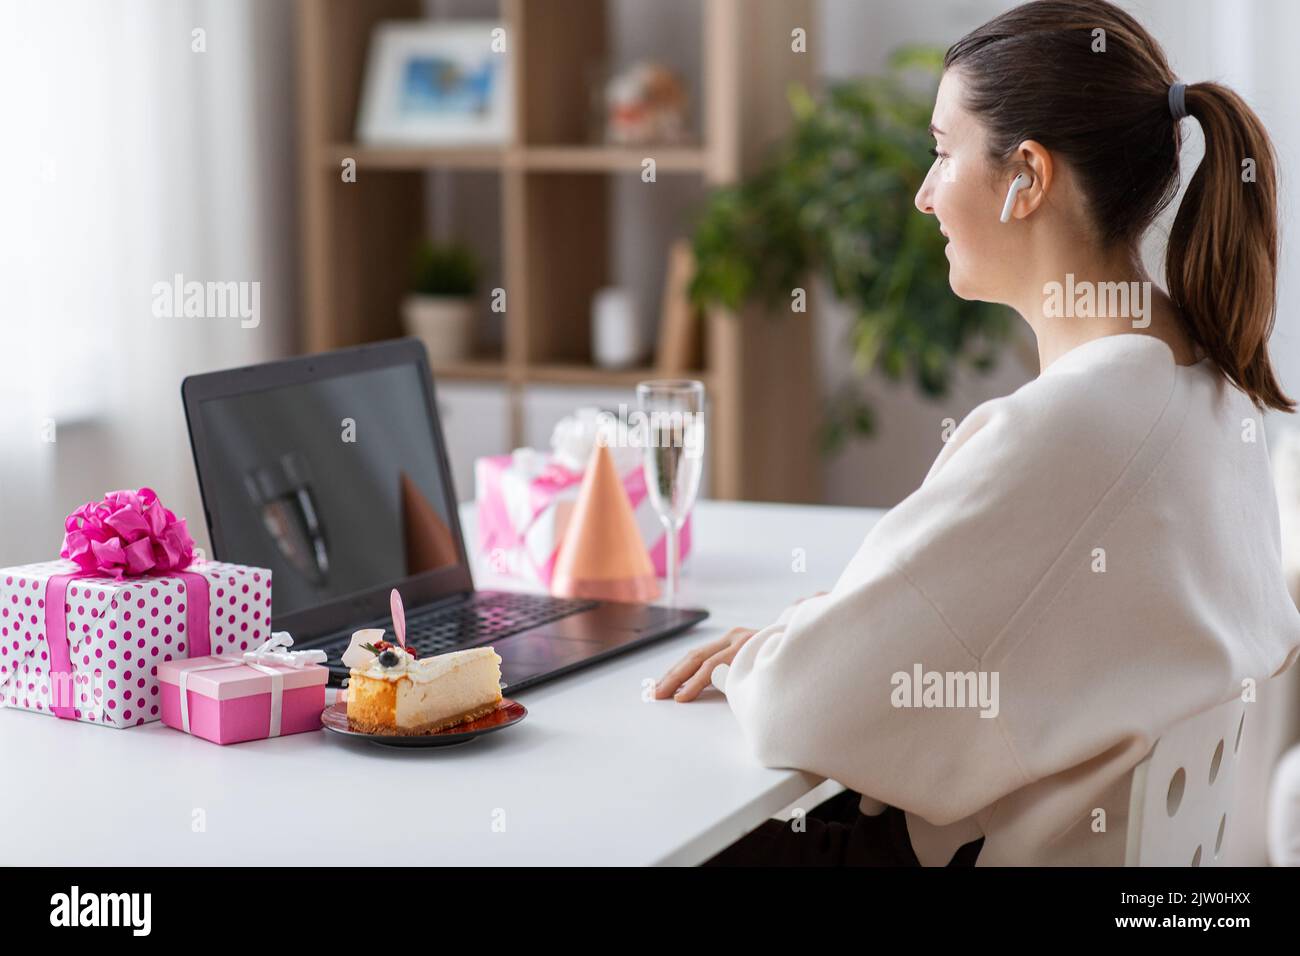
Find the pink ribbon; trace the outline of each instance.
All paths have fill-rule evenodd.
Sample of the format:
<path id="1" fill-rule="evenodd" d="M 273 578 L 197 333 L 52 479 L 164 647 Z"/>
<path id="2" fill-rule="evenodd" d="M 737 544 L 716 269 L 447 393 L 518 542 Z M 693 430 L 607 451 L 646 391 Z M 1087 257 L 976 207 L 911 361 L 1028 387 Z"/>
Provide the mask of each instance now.
<path id="1" fill-rule="evenodd" d="M 76 719 L 72 688 L 73 672 L 66 620 L 66 598 L 69 582 L 79 578 L 95 577 L 96 573 L 80 571 L 51 576 L 47 583 L 45 601 L 45 621 L 46 641 L 50 656 L 51 709 L 59 718 Z M 145 577 L 180 577 L 184 583 L 186 591 L 186 611 L 187 657 L 209 656 L 211 652 L 210 637 L 208 633 L 210 600 L 208 579 L 203 574 L 187 571 L 174 571 L 167 575 L 149 575 Z"/>
<path id="2" fill-rule="evenodd" d="M 480 545 L 485 554 L 497 549 L 512 551 L 523 547 L 525 542 L 509 515 L 501 485 L 505 472 L 509 470 L 513 461 L 512 456 L 491 456 L 485 462 L 492 472 L 490 484 L 494 491 L 479 501 L 480 514 L 479 525 L 482 529 L 493 529 L 480 535 Z M 548 462 L 543 469 L 528 478 L 529 512 L 525 528 L 548 506 L 559 492 L 580 482 L 583 474 L 572 472 L 555 462 Z"/>
<path id="3" fill-rule="evenodd" d="M 481 536 L 481 549 L 488 554 L 497 549 L 512 550 L 523 545 L 523 539 L 509 517 L 503 496 L 498 485 L 495 492 L 481 499 L 479 505 L 479 527 L 484 530 Z"/>

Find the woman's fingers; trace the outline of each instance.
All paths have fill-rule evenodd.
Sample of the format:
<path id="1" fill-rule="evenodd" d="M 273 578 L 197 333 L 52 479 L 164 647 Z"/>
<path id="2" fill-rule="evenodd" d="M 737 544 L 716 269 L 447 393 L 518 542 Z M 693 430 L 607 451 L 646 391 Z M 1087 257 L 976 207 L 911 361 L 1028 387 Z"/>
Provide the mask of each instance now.
<path id="1" fill-rule="evenodd" d="M 729 645 L 729 636 L 704 646 L 691 650 L 660 679 L 655 690 L 655 699 L 663 699 L 669 697 L 703 665 L 704 661 Z"/>
<path id="2" fill-rule="evenodd" d="M 721 640 L 694 650 L 668 673 L 657 685 L 655 697 L 661 699 L 671 696 L 680 703 L 694 700 L 700 692 L 710 685 L 713 671 L 719 664 L 730 664 L 741 647 L 757 631 L 749 628 L 732 628 Z"/>
<path id="3" fill-rule="evenodd" d="M 732 628 L 724 636 L 713 642 L 691 650 L 660 679 L 655 689 L 655 699 L 663 699 L 673 696 L 681 686 L 695 675 L 708 659 L 731 648 L 734 643 L 737 647 L 750 635 L 756 633 L 752 629 L 742 628 Z"/>
<path id="4" fill-rule="evenodd" d="M 730 658 L 734 656 L 734 652 L 729 649 L 718 653 L 705 660 L 697 670 L 681 687 L 673 696 L 677 702 L 688 702 L 696 699 L 703 690 L 711 685 L 712 672 L 719 664 L 730 663 Z"/>

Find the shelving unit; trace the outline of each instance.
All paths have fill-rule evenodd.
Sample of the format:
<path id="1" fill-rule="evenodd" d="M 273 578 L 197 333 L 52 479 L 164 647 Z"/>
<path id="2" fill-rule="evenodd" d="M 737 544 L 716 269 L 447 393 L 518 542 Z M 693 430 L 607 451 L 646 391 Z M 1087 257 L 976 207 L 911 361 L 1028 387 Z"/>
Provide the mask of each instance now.
<path id="1" fill-rule="evenodd" d="M 411 250 L 426 231 L 426 175 L 431 169 L 494 175 L 499 196 L 500 284 L 507 292 L 501 352 L 434 367 L 438 381 L 497 384 L 508 393 L 510 446 L 521 444 L 527 388 L 536 384 L 627 389 L 659 373 L 654 369 L 608 370 L 592 365 L 589 328 L 591 295 L 611 280 L 612 178 L 640 172 L 644 157 L 654 157 L 658 177 L 690 176 L 704 185 L 737 181 L 786 126 L 785 90 L 791 81 L 812 82 L 810 55 L 791 51 L 791 30 L 811 25 L 813 0 L 695 0 L 695 14 L 680 29 L 701 31 L 700 137 L 695 145 L 630 148 L 586 143 L 590 67 L 607 56 L 610 0 L 499 0 L 497 16 L 506 28 L 514 68 L 515 140 L 502 146 L 400 148 L 367 146 L 352 141 L 371 32 L 378 21 L 423 17 L 419 0 L 299 0 L 298 96 L 300 109 L 303 347 L 315 351 L 402 335 L 399 303 L 405 294 Z M 713 497 L 808 501 L 820 496 L 814 439 L 819 407 L 813 376 L 812 332 L 807 314 L 780 316 L 711 312 L 705 319 L 704 367 L 684 373 L 705 382 L 709 397 L 710 484 Z M 339 170 L 348 158 L 356 162 L 357 182 L 344 183 Z"/>

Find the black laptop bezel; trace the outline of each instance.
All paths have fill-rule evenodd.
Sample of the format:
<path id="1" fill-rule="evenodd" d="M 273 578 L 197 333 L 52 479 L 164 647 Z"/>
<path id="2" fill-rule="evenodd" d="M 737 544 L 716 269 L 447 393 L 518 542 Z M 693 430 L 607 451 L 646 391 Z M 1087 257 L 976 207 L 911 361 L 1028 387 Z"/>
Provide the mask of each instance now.
<path id="1" fill-rule="evenodd" d="M 306 383 L 316 380 L 415 364 L 426 401 L 426 414 L 441 472 L 439 477 L 452 505 L 446 518 L 457 548 L 458 564 L 385 583 L 317 606 L 273 618 L 275 629 L 291 631 L 299 643 L 309 642 L 354 627 L 358 621 L 380 620 L 389 617 L 390 591 L 397 587 L 407 607 L 421 607 L 474 591 L 472 574 L 462 533 L 446 447 L 437 410 L 435 385 L 425 349 L 417 339 L 403 338 L 312 355 L 185 377 L 181 389 L 192 452 L 214 559 L 238 561 L 240 556 L 227 553 L 226 542 L 219 520 L 214 516 L 204 478 L 211 451 L 199 407 L 206 401 Z"/>

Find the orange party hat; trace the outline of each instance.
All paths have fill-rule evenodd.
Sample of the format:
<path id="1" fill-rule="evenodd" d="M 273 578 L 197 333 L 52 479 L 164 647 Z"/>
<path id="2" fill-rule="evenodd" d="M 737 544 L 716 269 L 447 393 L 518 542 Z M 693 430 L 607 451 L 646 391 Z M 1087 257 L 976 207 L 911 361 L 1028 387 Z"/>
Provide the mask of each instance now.
<path id="1" fill-rule="evenodd" d="M 556 562 L 551 582 L 551 593 L 556 596 L 648 603 L 659 596 L 659 588 L 650 559 L 636 522 L 633 510 L 608 448 L 598 441 L 590 459 Z"/>

